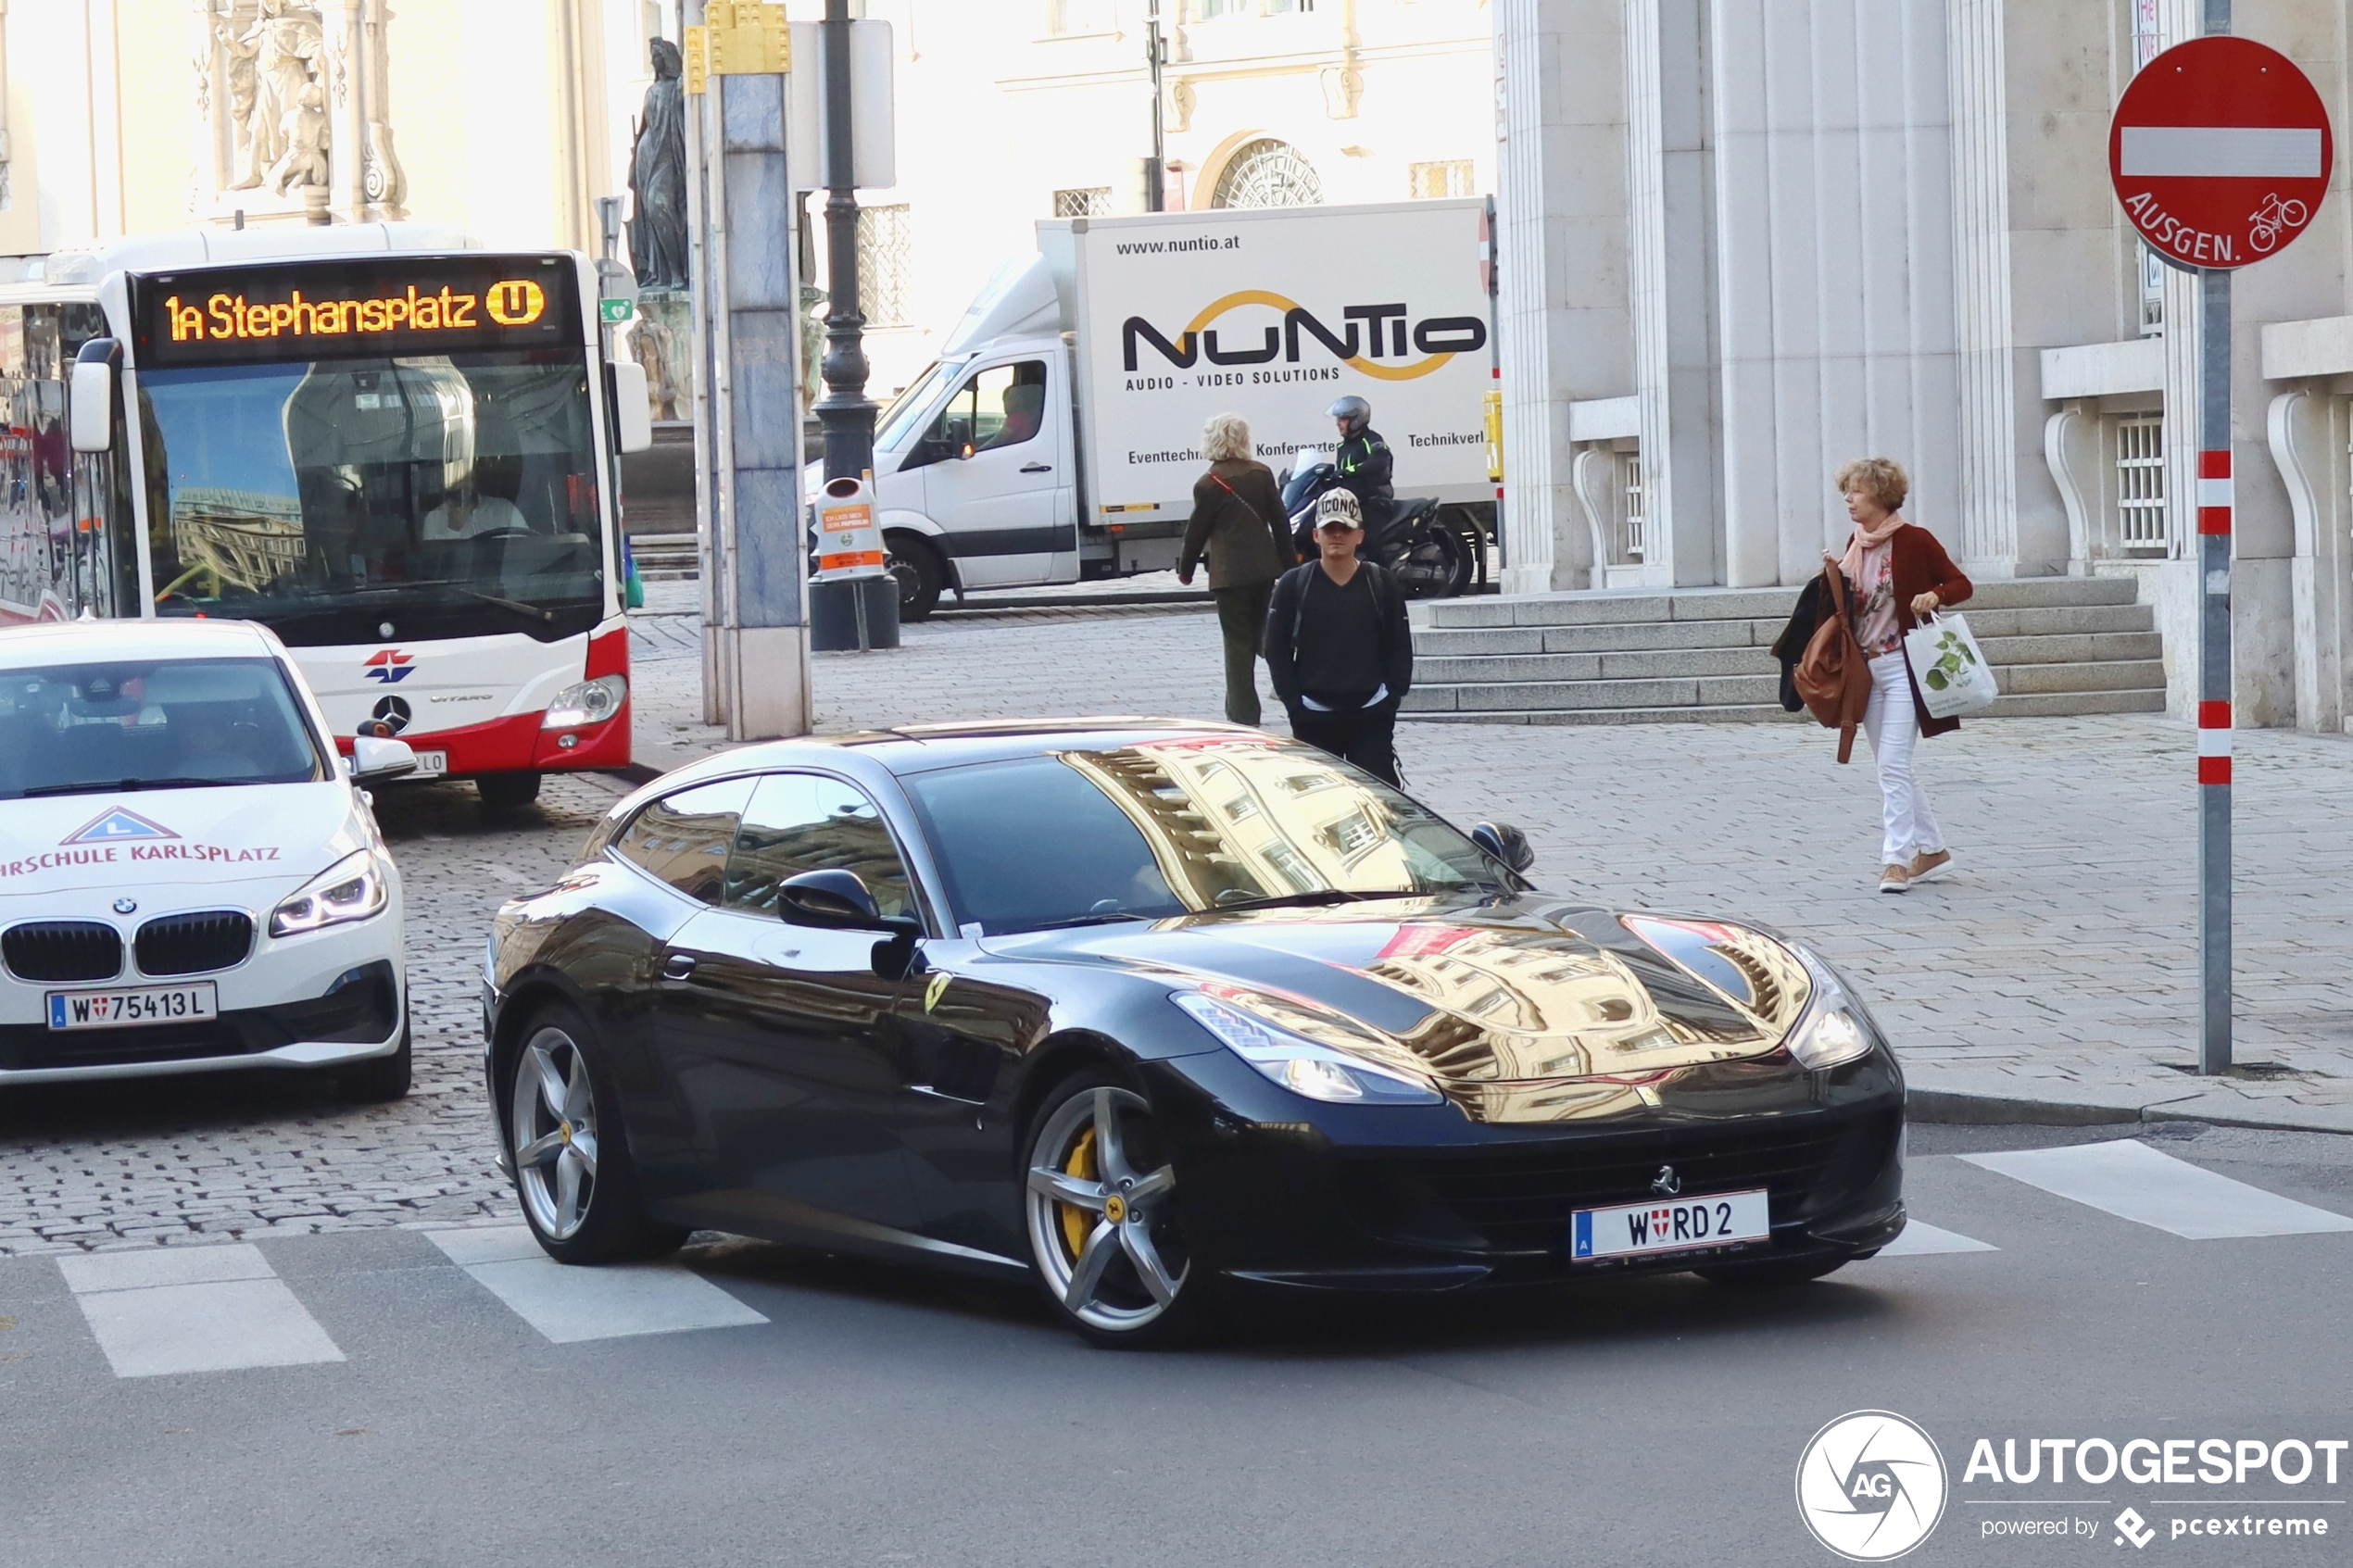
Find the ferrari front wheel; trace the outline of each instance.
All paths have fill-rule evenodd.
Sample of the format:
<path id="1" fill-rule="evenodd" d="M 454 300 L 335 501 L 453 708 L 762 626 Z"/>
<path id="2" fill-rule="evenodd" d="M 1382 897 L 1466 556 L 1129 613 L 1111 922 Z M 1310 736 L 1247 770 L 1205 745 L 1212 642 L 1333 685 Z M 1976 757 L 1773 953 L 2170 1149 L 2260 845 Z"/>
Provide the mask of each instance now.
<path id="1" fill-rule="evenodd" d="M 1197 1324 L 1202 1294 L 1176 1213 L 1176 1179 L 1147 1101 L 1105 1073 L 1084 1073 L 1056 1086 L 1033 1120 L 1025 1165 L 1027 1228 L 1041 1285 L 1055 1313 L 1093 1344 L 1111 1347 L 1161 1345 L 1187 1336 Z"/>

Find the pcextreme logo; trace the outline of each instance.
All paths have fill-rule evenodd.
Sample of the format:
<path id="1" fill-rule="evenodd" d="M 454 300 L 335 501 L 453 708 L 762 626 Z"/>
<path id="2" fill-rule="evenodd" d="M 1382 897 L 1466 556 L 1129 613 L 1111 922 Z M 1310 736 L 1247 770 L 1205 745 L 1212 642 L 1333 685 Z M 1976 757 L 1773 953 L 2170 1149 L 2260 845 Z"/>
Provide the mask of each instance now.
<path id="1" fill-rule="evenodd" d="M 1939 1449 L 1925 1430 L 1898 1413 L 1864 1410 L 1839 1417 L 1817 1432 L 1802 1451 L 1795 1477 L 1796 1504 L 1808 1529 L 1827 1549 L 1852 1562 L 1877 1562 L 1902 1557 L 1927 1538 L 1943 1516 L 1948 1494 L 1947 1474 Z"/>

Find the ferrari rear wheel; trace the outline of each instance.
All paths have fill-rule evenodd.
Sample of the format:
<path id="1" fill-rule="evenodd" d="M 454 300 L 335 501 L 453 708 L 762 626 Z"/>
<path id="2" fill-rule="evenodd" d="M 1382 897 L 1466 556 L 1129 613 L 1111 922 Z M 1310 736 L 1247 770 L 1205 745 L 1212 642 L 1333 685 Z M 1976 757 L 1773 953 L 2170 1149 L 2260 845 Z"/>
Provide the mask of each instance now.
<path id="1" fill-rule="evenodd" d="M 1106 1073 L 1087 1072 L 1057 1086 L 1034 1120 L 1026 1163 L 1027 1228 L 1043 1288 L 1059 1317 L 1097 1345 L 1126 1347 L 1169 1343 L 1195 1326 L 1202 1289 L 1191 1283 L 1192 1266 L 1175 1212 L 1176 1178 L 1147 1101 Z"/>

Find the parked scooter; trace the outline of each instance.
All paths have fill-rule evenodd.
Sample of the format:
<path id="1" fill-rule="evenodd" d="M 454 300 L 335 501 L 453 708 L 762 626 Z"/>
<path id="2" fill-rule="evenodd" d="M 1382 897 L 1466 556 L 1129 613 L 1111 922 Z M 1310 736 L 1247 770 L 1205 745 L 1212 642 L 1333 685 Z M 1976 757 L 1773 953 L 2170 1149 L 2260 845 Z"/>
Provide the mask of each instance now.
<path id="1" fill-rule="evenodd" d="M 1482 542 L 1474 532 L 1441 513 L 1439 501 L 1429 497 L 1395 497 L 1365 501 L 1365 537 L 1358 554 L 1395 572 L 1410 597 L 1448 597 L 1464 594 L 1471 584 Z M 1302 559 L 1315 559 L 1314 520 L 1316 500 L 1326 492 L 1341 486 L 1329 452 L 1305 447 L 1296 454 L 1295 467 L 1281 475 L 1283 505 Z"/>

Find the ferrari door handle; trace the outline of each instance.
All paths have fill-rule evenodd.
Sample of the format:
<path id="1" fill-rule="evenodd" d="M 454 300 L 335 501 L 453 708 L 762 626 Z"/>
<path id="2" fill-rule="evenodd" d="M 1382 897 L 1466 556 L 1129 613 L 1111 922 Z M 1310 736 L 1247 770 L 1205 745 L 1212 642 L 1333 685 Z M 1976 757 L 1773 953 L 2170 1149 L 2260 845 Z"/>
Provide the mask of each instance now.
<path id="1" fill-rule="evenodd" d="M 673 981 L 685 981 L 692 976 L 697 967 L 698 961 L 693 956 L 681 953 L 672 953 L 666 960 L 662 971 L 663 978 Z"/>
<path id="2" fill-rule="evenodd" d="M 1043 463 L 1033 462 L 1023 466 L 1018 471 L 1025 474 L 1032 474 L 1048 472 L 1051 471 L 1051 466 Z"/>

